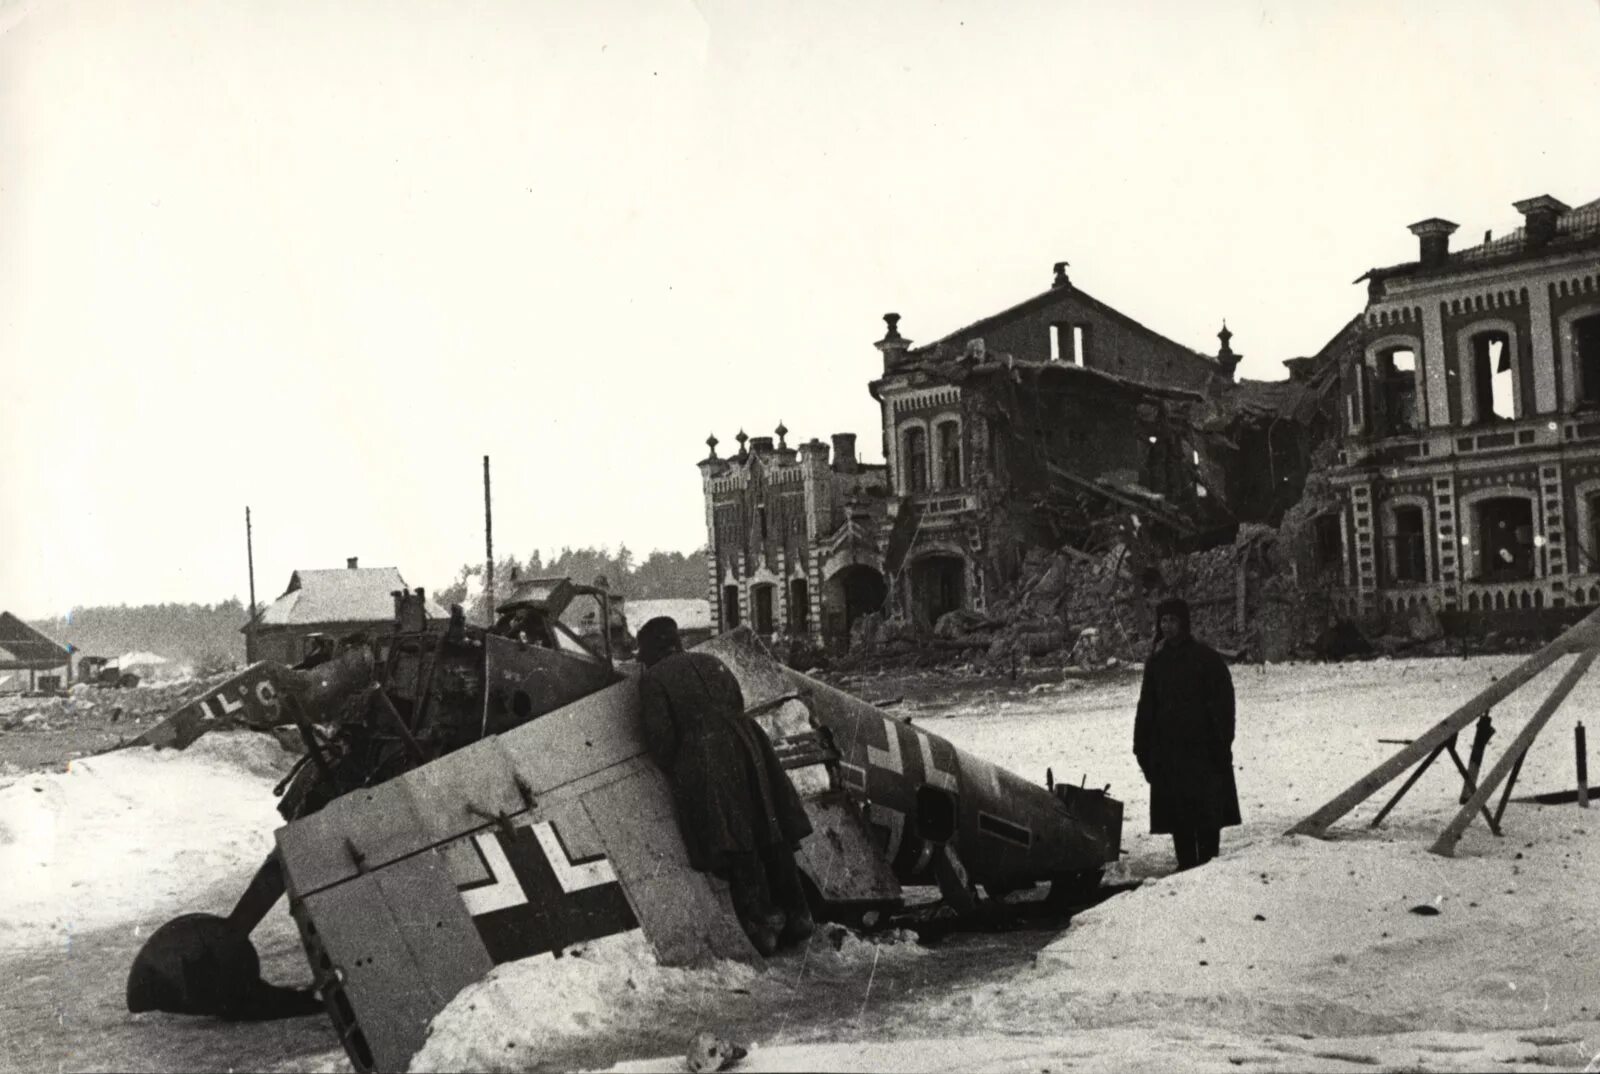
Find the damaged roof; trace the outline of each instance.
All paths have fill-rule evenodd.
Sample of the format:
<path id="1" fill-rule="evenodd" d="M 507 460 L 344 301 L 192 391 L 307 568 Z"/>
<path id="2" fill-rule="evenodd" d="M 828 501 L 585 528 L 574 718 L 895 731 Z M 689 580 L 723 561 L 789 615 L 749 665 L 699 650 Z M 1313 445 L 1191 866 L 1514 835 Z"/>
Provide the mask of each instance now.
<path id="1" fill-rule="evenodd" d="M 1379 281 L 1398 276 L 1423 278 L 1446 275 L 1467 269 L 1511 263 L 1521 260 L 1600 247 L 1600 198 L 1557 215 L 1555 223 L 1555 233 L 1549 240 L 1536 244 L 1529 244 L 1525 227 L 1519 227 L 1502 236 L 1473 246 L 1450 252 L 1441 264 L 1424 268 L 1418 260 L 1370 270 L 1356 281 L 1373 280 Z"/>
<path id="2" fill-rule="evenodd" d="M 29 669 L 40 670 L 60 667 L 70 664 L 71 651 L 9 612 L 0 612 L 0 670 Z"/>
<path id="3" fill-rule="evenodd" d="M 1241 380 L 1231 385 L 1223 385 L 1209 393 L 1207 404 L 1191 415 L 1196 427 L 1209 432 L 1217 432 L 1242 419 L 1251 422 L 1285 419 L 1301 422 L 1310 422 L 1339 384 L 1339 369 L 1346 356 L 1360 353 L 1362 316 L 1358 314 L 1345 323 L 1313 357 L 1290 359 L 1286 364 L 1304 374 L 1280 381 Z"/>
<path id="4" fill-rule="evenodd" d="M 976 377 L 1009 375 L 1019 383 L 1023 371 L 1034 375 L 1056 377 L 1086 377 L 1108 385 L 1145 395 L 1184 401 L 1198 401 L 1204 397 L 1195 390 L 1145 383 L 1100 370 L 1065 362 L 1042 362 L 1019 360 L 1010 354 L 990 352 L 976 354 L 969 350 L 954 354 L 932 351 L 931 346 L 908 352 L 908 358 L 896 366 L 893 373 L 870 383 L 869 390 L 876 398 L 883 381 L 910 373 L 921 373 L 938 382 L 956 383 Z"/>
<path id="5" fill-rule="evenodd" d="M 1286 415 L 1294 409 L 1309 389 L 1309 385 L 1291 380 L 1271 381 L 1240 380 L 1230 394 L 1239 406 Z"/>
<path id="6" fill-rule="evenodd" d="M 1052 287 L 1001 311 L 986 316 L 926 344 L 911 348 L 906 352 L 908 358 L 928 355 L 941 346 L 964 346 L 969 340 L 983 336 L 986 332 L 1024 316 L 1037 309 L 1062 300 L 1068 294 L 1108 318 L 1143 333 L 1187 355 L 1214 366 L 1212 358 L 1165 336 L 1071 284 Z"/>
<path id="7" fill-rule="evenodd" d="M 392 622 L 395 616 L 393 591 L 409 589 L 396 567 L 295 570 L 292 574 L 287 591 L 261 612 L 257 622 L 260 627 L 279 627 Z M 428 618 L 444 618 L 448 615 L 431 597 L 424 602 Z"/>

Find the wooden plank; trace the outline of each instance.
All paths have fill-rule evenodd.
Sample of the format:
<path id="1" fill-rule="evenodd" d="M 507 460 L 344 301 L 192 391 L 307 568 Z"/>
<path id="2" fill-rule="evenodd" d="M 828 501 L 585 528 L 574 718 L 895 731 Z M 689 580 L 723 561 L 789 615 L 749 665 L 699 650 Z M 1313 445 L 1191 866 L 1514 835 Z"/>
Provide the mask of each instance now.
<path id="1" fill-rule="evenodd" d="M 1450 745 L 1448 740 L 1435 748 L 1423 762 L 1417 766 L 1395 794 L 1380 810 L 1370 823 L 1370 827 L 1376 828 L 1397 805 L 1444 751 Z"/>
<path id="2" fill-rule="evenodd" d="M 1449 753 L 1463 779 L 1464 783 L 1460 804 L 1464 804 L 1469 800 L 1472 793 L 1476 788 L 1476 773 L 1462 762 L 1456 750 L 1451 745 Z M 1485 807 L 1483 814 L 1490 829 L 1497 836 L 1501 834 L 1498 822 L 1498 814 L 1491 816 Z M 1481 752 L 1477 760 L 1481 766 Z M 1502 801 L 1501 812 L 1505 805 Z"/>
<path id="3" fill-rule="evenodd" d="M 1477 812 L 1482 808 L 1502 781 L 1517 767 L 1538 733 L 1587 671 L 1600 651 L 1592 648 L 1580 654 L 1480 784 L 1467 803 L 1461 808 L 1430 849 L 1441 856 L 1452 856 L 1457 843 Z"/>
<path id="4" fill-rule="evenodd" d="M 1580 800 L 1580 790 L 1575 788 L 1570 790 L 1539 793 L 1514 797 L 1512 801 L 1525 804 L 1544 804 L 1548 805 L 1573 804 Z M 1587 795 L 1592 796 L 1600 796 L 1600 785 L 1592 785 L 1587 788 Z"/>
<path id="5" fill-rule="evenodd" d="M 1464 727 L 1541 673 L 1564 655 L 1593 647 L 1600 642 L 1600 611 L 1598 609 L 1461 706 L 1407 746 L 1360 778 L 1321 807 L 1290 828 L 1285 834 L 1322 836 L 1331 825 L 1423 758 Z"/>

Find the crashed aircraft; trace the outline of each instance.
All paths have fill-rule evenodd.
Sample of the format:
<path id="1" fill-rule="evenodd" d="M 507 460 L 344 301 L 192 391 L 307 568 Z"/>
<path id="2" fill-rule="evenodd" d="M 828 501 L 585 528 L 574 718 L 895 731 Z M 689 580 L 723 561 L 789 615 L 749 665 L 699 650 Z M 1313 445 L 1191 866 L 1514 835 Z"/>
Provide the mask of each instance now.
<path id="1" fill-rule="evenodd" d="M 295 1013 L 320 1002 L 358 1071 L 403 1069 L 424 1041 L 430 1022 L 455 994 L 503 961 L 559 954 L 584 940 L 639 930 L 664 965 L 694 964 L 713 958 L 760 961 L 735 917 L 725 883 L 689 867 L 665 778 L 647 755 L 638 714 L 638 686 L 602 652 L 560 642 L 559 607 L 575 590 L 565 579 L 541 579 L 497 626 L 514 637 L 454 625 L 442 636 L 398 630 L 373 660 L 364 650 L 296 675 L 322 673 L 314 689 L 293 681 L 273 698 L 311 744 L 308 785 L 294 800 L 273 852 L 230 916 L 184 915 L 154 934 L 129 974 L 129 1007 L 245 1017 Z M 992 897 L 1045 882 L 1067 901 L 1079 900 L 1120 853 L 1122 805 L 1098 789 L 1036 785 L 774 660 L 749 631 L 740 628 L 697 647 L 722 659 L 739 679 L 750 717 L 763 723 L 814 825 L 797 858 L 820 916 L 845 920 L 902 905 L 902 884 L 934 884 L 957 910 L 972 908 L 978 886 Z M 285 892 L 315 977 L 314 996 L 264 984 L 247 934 Z M 340 697 L 347 708 L 343 753 L 330 757 L 308 708 Z"/>

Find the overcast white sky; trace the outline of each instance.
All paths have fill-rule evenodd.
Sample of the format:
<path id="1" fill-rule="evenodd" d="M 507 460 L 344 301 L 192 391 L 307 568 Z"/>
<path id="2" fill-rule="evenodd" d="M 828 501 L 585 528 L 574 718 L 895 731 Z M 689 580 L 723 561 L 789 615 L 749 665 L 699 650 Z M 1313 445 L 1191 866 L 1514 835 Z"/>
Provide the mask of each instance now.
<path id="1" fill-rule="evenodd" d="M 1574 205 L 1600 195 L 1600 0 L 1397 2 L 833 2 L 440 0 L 39 2 L 0 5 L 0 607 L 32 618 L 100 602 L 213 601 L 247 593 L 242 509 L 254 508 L 258 597 L 276 597 L 294 567 L 398 565 L 412 585 L 441 586 L 482 552 L 481 455 L 493 456 L 497 552 L 602 544 L 690 551 L 705 539 L 697 462 L 707 433 L 767 435 L 782 418 L 793 442 L 853 429 L 870 459 L 880 457 L 876 409 L 867 393 L 886 310 L 921 342 L 1045 289 L 1053 260 L 1070 259 L 1075 284 L 1181 342 L 1210 353 L 1225 315 L 1248 377 L 1279 379 L 1282 359 L 1315 351 L 1364 301 L 1357 274 L 1415 253 L 1406 224 L 1437 214 L 1461 223 L 1458 244 L 1518 225 L 1513 200 L 1548 192 Z"/>

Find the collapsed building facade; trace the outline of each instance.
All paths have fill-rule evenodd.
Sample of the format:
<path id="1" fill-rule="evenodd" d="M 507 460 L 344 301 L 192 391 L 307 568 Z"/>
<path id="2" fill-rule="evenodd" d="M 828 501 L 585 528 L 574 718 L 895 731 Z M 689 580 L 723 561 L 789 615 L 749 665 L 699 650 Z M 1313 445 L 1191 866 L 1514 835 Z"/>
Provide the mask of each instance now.
<path id="1" fill-rule="evenodd" d="M 1435 217 L 1410 226 L 1421 242 L 1418 260 L 1368 272 L 1368 303 L 1360 321 L 1360 346 L 1340 362 L 1341 396 L 1338 454 L 1329 477 L 1338 493 L 1342 573 L 1338 605 L 1348 614 L 1371 618 L 1427 605 L 1460 629 L 1480 631 L 1517 618 L 1563 618 L 1600 604 L 1600 277 L 1600 199 L 1574 209 L 1547 195 L 1515 203 L 1524 226 L 1466 249 L 1451 252 L 1448 241 L 1458 225 Z"/>
<path id="2" fill-rule="evenodd" d="M 1327 437 L 1337 397 L 1337 365 L 1325 354 L 1289 362 L 1290 379 L 1281 383 L 1237 382 L 1230 333 L 1224 324 L 1217 354 L 1209 357 L 1174 342 L 1075 287 L 1059 263 L 1049 290 L 919 348 L 899 333 L 899 315 L 886 314 L 879 375 L 867 387 L 880 407 L 883 465 L 862 464 L 851 433 L 790 447 L 781 423 L 774 438 L 739 435 L 736 454 L 719 458 L 715 436 L 700 466 L 706 505 L 708 587 L 718 630 L 748 622 L 757 632 L 840 646 L 859 617 L 879 610 L 928 628 L 955 611 L 981 616 L 1015 584 L 1029 549 L 1088 548 L 1121 538 L 1181 549 L 1228 540 L 1243 522 L 1275 523 L 1299 498 L 1317 443 Z"/>

